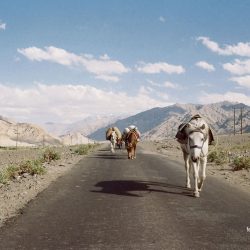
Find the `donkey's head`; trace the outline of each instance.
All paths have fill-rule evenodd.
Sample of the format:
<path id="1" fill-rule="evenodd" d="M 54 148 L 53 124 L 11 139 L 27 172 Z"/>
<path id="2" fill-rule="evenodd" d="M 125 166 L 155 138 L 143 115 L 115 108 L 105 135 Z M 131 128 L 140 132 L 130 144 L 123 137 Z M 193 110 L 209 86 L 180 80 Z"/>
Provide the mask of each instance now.
<path id="1" fill-rule="evenodd" d="M 190 156 L 193 162 L 196 162 L 200 159 L 202 150 L 205 142 L 207 142 L 207 135 L 205 130 L 204 132 L 205 126 L 205 124 L 198 128 L 191 128 L 193 127 L 189 124 L 187 124 L 188 134 L 187 132 L 188 137 L 187 148 L 188 146 Z"/>
<path id="2" fill-rule="evenodd" d="M 117 136 L 115 131 L 112 131 L 111 136 L 110 138 L 111 142 L 115 142 L 115 144 L 117 140 Z"/>

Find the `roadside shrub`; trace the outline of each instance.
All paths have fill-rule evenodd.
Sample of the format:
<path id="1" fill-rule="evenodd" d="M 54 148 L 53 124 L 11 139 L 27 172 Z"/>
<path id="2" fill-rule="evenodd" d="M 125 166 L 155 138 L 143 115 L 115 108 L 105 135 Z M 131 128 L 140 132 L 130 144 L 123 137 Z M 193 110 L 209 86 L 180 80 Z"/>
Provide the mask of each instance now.
<path id="1" fill-rule="evenodd" d="M 1 184 L 5 184 L 9 181 L 16 178 L 16 176 L 19 176 L 25 173 L 27 173 L 31 175 L 36 175 L 34 174 L 40 175 L 44 174 L 46 171 L 44 167 L 42 166 L 42 162 L 39 160 L 29 160 L 25 162 L 24 162 L 19 165 L 11 165 L 9 166 L 5 169 L 0 172 L 0 182 Z"/>
<path id="2" fill-rule="evenodd" d="M 32 160 L 34 161 L 29 160 L 28 161 L 21 163 L 20 167 L 19 168 L 19 174 L 28 173 L 31 175 L 35 175 L 36 174 L 41 175 L 45 173 L 45 169 L 42 165 L 42 162 L 39 160 Z"/>
<path id="3" fill-rule="evenodd" d="M 18 166 L 12 165 L 8 166 L 5 170 L 4 168 L 0 173 L 0 183 L 2 184 L 6 184 L 9 180 L 14 179 L 17 174 L 18 176 L 18 168 L 19 170 Z"/>
<path id="4" fill-rule="evenodd" d="M 215 162 L 215 161 L 218 156 L 218 155 L 217 151 L 213 151 L 209 153 L 207 158 L 208 162 Z"/>
<path id="5" fill-rule="evenodd" d="M 75 148 L 75 153 L 79 154 L 80 155 L 87 155 L 90 150 L 94 147 L 92 144 L 81 144 L 83 145 L 79 145 L 79 146 L 76 150 Z"/>
<path id="6" fill-rule="evenodd" d="M 44 153 L 43 156 L 43 160 L 46 162 L 50 162 L 54 160 L 59 160 L 60 158 L 60 157 L 59 153 L 58 153 L 52 149 L 48 148 L 47 148 Z"/>
<path id="7" fill-rule="evenodd" d="M 223 164 L 228 163 L 228 156 L 227 152 L 223 151 L 213 151 L 208 154 L 208 162 L 213 162 L 218 165 L 222 165 Z"/>
<path id="8" fill-rule="evenodd" d="M 236 171 L 244 169 L 250 169 L 250 157 L 236 157 L 235 159 L 234 157 L 233 164 L 233 170 Z"/>
<path id="9" fill-rule="evenodd" d="M 14 179 L 17 174 L 18 176 L 18 173 L 19 167 L 15 165 L 10 165 L 10 167 L 9 165 L 5 171 L 5 177 L 7 180 Z"/>
<path id="10" fill-rule="evenodd" d="M 1 171 L 0 174 L 0 184 L 6 184 L 8 181 L 6 174 L 6 171 Z"/>

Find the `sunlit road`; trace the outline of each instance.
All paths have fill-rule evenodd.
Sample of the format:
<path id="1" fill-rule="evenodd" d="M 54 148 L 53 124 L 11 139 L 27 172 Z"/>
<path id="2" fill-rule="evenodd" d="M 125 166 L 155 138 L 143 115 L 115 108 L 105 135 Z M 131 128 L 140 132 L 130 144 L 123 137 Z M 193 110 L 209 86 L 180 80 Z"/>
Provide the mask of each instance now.
<path id="1" fill-rule="evenodd" d="M 220 184 L 217 180 L 211 177 L 207 178 L 200 198 L 191 197 L 192 192 L 184 187 L 185 182 L 184 167 L 179 163 L 171 161 L 163 156 L 145 153 L 139 150 L 136 160 L 127 160 L 125 150 L 112 154 L 106 149 L 101 149 L 85 158 L 65 176 L 60 178 L 26 207 L 21 215 L 10 222 L 0 230 L 0 249 L 105 249 L 109 250 L 118 249 L 156 249 L 250 249 L 250 197 L 224 184 Z"/>

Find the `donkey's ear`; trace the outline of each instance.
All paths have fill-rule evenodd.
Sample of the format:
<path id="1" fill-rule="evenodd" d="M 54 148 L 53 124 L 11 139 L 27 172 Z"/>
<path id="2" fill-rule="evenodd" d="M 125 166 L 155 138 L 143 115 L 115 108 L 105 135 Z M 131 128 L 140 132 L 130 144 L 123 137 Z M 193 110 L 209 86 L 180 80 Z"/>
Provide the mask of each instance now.
<path id="1" fill-rule="evenodd" d="M 199 128 L 203 130 L 204 128 L 205 130 L 205 124 L 204 124 Z"/>

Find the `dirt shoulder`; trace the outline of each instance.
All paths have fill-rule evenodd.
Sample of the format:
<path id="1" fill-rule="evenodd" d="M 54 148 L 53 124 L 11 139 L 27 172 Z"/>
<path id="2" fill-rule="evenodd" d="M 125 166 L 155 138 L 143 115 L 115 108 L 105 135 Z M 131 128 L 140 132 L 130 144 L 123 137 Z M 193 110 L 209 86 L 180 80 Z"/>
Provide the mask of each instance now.
<path id="1" fill-rule="evenodd" d="M 219 165 L 212 163 L 207 163 L 207 176 L 213 176 L 213 177 L 230 184 L 249 194 L 250 194 L 250 171 L 245 169 L 237 171 L 233 171 L 232 163 L 226 163 Z M 165 156 L 172 160 L 179 161 L 181 166 L 182 164 L 184 172 L 184 163 L 181 150 L 178 142 L 173 139 L 168 140 L 160 141 L 144 141 L 140 142 L 140 146 L 144 152 L 155 154 L 155 153 L 164 155 Z M 244 134 L 246 135 L 226 136 L 219 136 L 219 142 L 216 147 L 222 148 L 231 154 L 244 155 L 249 155 L 250 151 L 250 146 L 248 142 L 250 142 L 250 134 Z M 209 151 L 216 150 L 214 146 L 210 146 Z M 238 147 L 241 150 L 237 150 Z M 239 146 L 242 145 L 242 147 Z"/>
<path id="2" fill-rule="evenodd" d="M 0 184 L 0 227 L 3 226 L 6 220 L 17 215 L 26 204 L 33 199 L 42 191 L 46 188 L 59 177 L 65 174 L 76 165 L 79 161 L 86 156 L 74 153 L 74 149 L 67 147 L 59 147 L 54 150 L 59 153 L 61 159 L 47 163 L 43 163 L 46 170 L 46 173 L 42 175 L 25 175 L 10 181 L 6 184 Z M 43 149 L 20 149 L 18 150 L 4 150 L 0 151 L 0 170 L 2 170 L 11 164 L 17 164 L 26 160 L 32 160 L 37 159 L 41 157 L 44 151 Z M 102 146 L 100 145 L 94 149 L 94 150 Z"/>

